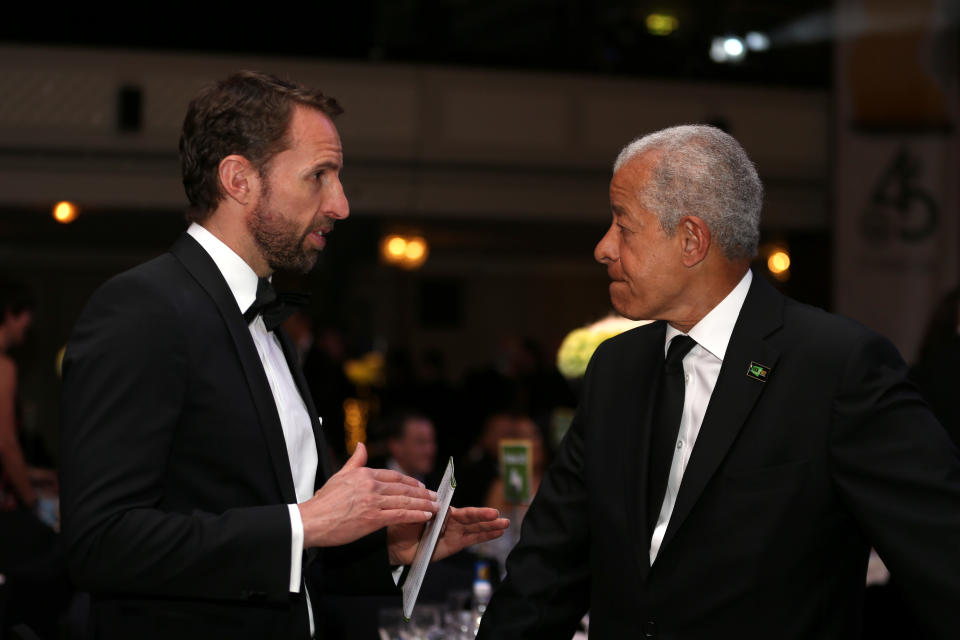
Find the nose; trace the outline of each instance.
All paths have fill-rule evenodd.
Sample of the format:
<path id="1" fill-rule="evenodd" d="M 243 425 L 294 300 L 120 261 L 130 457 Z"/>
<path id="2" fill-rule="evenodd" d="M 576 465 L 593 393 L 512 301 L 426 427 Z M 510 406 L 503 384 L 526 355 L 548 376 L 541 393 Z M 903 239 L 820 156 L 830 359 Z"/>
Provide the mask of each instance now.
<path id="1" fill-rule="evenodd" d="M 617 261 L 617 244 L 614 237 L 615 232 L 615 224 L 611 225 L 596 246 L 594 253 L 594 259 L 604 265 L 608 265 Z"/>
<path id="2" fill-rule="evenodd" d="M 349 215 L 349 204 L 342 184 L 338 178 L 334 187 L 327 209 L 327 215 L 337 220 L 346 219 Z"/>

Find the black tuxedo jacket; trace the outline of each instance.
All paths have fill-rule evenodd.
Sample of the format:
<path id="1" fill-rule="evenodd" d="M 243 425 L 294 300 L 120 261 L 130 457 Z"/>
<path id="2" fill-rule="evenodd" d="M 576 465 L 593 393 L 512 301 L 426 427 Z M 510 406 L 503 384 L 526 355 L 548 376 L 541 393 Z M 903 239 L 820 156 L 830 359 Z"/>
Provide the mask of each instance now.
<path id="1" fill-rule="evenodd" d="M 679 639 L 755 638 L 760 639 L 858 638 L 868 550 L 873 544 L 901 584 L 907 587 L 916 611 L 945 639 L 960 634 L 960 461 L 947 436 L 905 378 L 904 365 L 891 343 L 857 324 L 787 299 L 755 276 L 733 333 L 655 565 L 648 561 L 647 511 L 661 507 L 646 502 L 647 458 L 652 405 L 664 356 L 665 324 L 660 322 L 638 328 L 602 343 L 589 366 L 577 416 L 524 521 L 519 544 L 507 561 L 507 577 L 484 616 L 480 639 L 569 638 L 583 613 L 591 610 L 590 640 L 647 637 Z M 752 362 L 768 370 L 765 382 L 746 374 Z"/>
<path id="2" fill-rule="evenodd" d="M 78 585 L 94 594 L 96 631 L 99 637 L 307 638 L 309 634 L 305 596 L 289 594 L 291 535 L 288 505 L 297 502 L 278 413 L 257 351 L 236 301 L 212 259 L 191 236 L 184 234 L 168 253 L 112 279 L 94 294 L 76 325 L 65 356 L 62 414 L 62 518 L 71 571 Z M 374 590 L 391 589 L 384 537 L 374 536 L 354 544 L 320 552 L 322 584 L 310 586 L 313 600 L 329 587 L 349 592 L 369 582 Z M 317 419 L 313 419 L 319 460 L 317 489 L 331 473 Z M 311 416 L 318 416 L 298 366 L 290 367 Z M 289 364 L 296 362 L 288 337 L 278 334 Z"/>

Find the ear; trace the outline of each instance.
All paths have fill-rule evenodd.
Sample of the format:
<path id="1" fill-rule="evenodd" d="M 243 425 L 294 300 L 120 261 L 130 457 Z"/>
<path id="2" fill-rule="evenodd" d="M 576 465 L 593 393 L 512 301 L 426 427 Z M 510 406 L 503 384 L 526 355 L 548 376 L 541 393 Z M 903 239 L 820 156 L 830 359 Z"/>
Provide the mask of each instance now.
<path id="1" fill-rule="evenodd" d="M 241 155 L 233 154 L 222 159 L 218 168 L 218 176 L 221 187 L 227 198 L 231 199 L 244 206 L 256 200 L 260 188 L 259 173 L 249 160 Z"/>
<path id="2" fill-rule="evenodd" d="M 711 232 L 705 221 L 696 216 L 684 216 L 678 225 L 677 232 L 680 237 L 683 264 L 687 267 L 692 267 L 698 264 L 706 258 L 712 241 Z"/>

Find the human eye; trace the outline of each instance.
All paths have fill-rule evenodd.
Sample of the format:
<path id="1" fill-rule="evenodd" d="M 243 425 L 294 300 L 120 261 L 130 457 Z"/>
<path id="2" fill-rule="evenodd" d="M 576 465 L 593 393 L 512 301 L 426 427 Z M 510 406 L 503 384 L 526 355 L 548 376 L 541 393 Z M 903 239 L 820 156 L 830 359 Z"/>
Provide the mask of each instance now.
<path id="1" fill-rule="evenodd" d="M 331 163 L 327 164 L 318 165 L 310 174 L 310 179 L 317 184 L 322 185 L 329 183 L 331 179 L 335 179 L 339 177 L 340 171 L 340 165 Z"/>

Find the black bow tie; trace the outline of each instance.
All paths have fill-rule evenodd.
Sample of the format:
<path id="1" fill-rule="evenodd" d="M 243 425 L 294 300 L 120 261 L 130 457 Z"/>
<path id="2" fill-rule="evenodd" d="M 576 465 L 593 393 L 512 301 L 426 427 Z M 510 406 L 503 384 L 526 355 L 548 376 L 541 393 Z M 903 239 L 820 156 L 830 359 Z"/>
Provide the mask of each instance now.
<path id="1" fill-rule="evenodd" d="M 273 331 L 283 323 L 292 314 L 306 306 L 309 300 L 310 294 L 303 292 L 276 292 L 267 278 L 259 278 L 255 301 L 243 314 L 245 321 L 249 324 L 259 315 L 263 316 L 264 323 L 268 331 Z"/>

